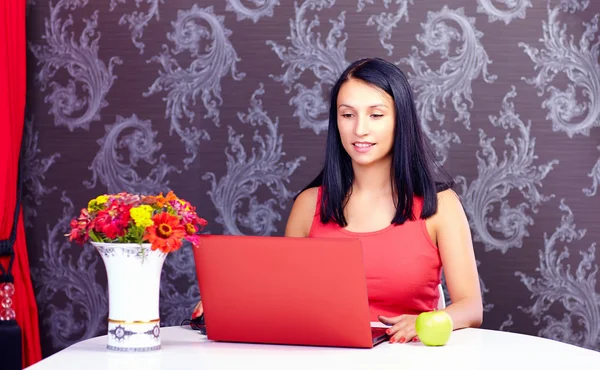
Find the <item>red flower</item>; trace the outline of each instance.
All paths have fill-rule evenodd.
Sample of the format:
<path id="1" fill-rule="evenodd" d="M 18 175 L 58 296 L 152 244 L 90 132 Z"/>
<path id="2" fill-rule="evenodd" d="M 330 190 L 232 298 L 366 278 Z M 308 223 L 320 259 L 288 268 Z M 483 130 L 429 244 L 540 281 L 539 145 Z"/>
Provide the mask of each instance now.
<path id="1" fill-rule="evenodd" d="M 93 226 L 87 209 L 83 208 L 80 213 L 79 217 L 76 219 L 72 219 L 70 223 L 71 231 L 68 235 L 70 241 L 74 241 L 78 244 L 83 245 L 89 238 L 88 234 L 88 230 Z"/>
<path id="2" fill-rule="evenodd" d="M 186 229 L 179 221 L 178 217 L 167 213 L 162 213 L 154 216 L 153 219 L 154 225 L 149 227 L 146 229 L 148 241 L 152 244 L 151 250 L 160 249 L 162 252 L 167 253 L 178 249 L 181 247 L 182 241 L 186 234 Z"/>
<path id="3" fill-rule="evenodd" d="M 114 239 L 122 236 L 126 234 L 126 229 L 130 220 L 130 215 L 129 211 L 132 206 L 120 204 L 115 201 L 113 201 L 107 209 L 99 211 L 95 221 L 95 230 L 103 233 L 110 239 Z"/>
<path id="4" fill-rule="evenodd" d="M 198 216 L 196 220 L 200 228 L 198 229 L 202 230 L 208 223 L 205 219 L 199 217 Z"/>
<path id="5" fill-rule="evenodd" d="M 71 232 L 67 235 L 69 235 L 69 239 L 70 241 L 74 241 L 78 244 L 83 245 L 87 240 L 87 234 L 85 230 L 79 227 L 79 223 L 76 219 L 72 219 L 70 224 L 71 228 Z"/>

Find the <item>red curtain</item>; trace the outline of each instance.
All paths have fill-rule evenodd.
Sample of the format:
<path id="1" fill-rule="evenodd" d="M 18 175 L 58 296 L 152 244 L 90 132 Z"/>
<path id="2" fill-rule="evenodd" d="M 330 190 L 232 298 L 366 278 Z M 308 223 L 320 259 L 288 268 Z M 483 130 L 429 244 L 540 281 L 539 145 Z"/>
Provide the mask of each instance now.
<path id="1" fill-rule="evenodd" d="M 12 228 L 16 203 L 19 159 L 23 130 L 26 92 L 26 0 L 1 0 L 0 5 L 0 167 L 0 240 L 8 239 Z M 13 307 L 16 313 L 16 320 L 22 330 L 23 368 L 41 360 L 41 355 L 37 308 L 31 282 L 22 212 L 19 214 L 16 240 L 13 246 L 15 257 L 12 268 L 15 290 L 13 298 Z M 0 257 L 0 263 L 8 269 L 8 257 Z"/>

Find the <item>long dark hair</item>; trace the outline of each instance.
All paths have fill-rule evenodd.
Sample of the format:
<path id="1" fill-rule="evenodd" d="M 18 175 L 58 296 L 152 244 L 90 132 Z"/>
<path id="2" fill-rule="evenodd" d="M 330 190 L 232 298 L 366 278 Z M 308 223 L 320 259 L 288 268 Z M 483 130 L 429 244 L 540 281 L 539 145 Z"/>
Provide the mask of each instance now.
<path id="1" fill-rule="evenodd" d="M 344 214 L 344 209 L 350 194 L 354 176 L 351 159 L 342 145 L 337 123 L 337 100 L 340 88 L 347 81 L 352 78 L 364 81 L 385 91 L 394 101 L 396 123 L 392 151 L 391 181 L 396 203 L 396 213 L 391 223 L 398 225 L 402 224 L 407 220 L 414 220 L 413 208 L 415 195 L 423 198 L 423 206 L 419 217 L 425 219 L 435 214 L 437 210 L 437 192 L 453 187 L 453 180 L 438 166 L 437 171 L 433 170 L 438 162 L 426 143 L 419 123 L 412 90 L 405 75 L 396 65 L 379 58 L 359 59 L 346 68 L 333 87 L 330 94 L 329 126 L 326 141 L 326 149 L 324 166 L 321 172 L 305 189 L 322 185 L 322 194 L 320 202 L 320 218 L 322 223 L 334 222 L 344 228 L 347 224 Z M 445 181 L 436 182 L 433 177 L 435 173 L 446 176 Z"/>

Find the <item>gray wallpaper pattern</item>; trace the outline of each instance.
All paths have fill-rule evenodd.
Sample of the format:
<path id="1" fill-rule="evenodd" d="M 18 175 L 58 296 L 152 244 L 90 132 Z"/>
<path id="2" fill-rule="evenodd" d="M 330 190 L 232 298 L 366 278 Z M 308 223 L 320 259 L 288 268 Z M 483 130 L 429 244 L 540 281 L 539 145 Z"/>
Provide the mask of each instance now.
<path id="1" fill-rule="evenodd" d="M 24 142 L 25 218 L 33 282 L 39 306 L 43 351 L 46 356 L 75 342 L 105 333 L 107 312 L 106 279 L 102 263 L 95 250 L 69 244 L 64 237 L 70 219 L 91 198 L 101 193 L 124 191 L 150 193 L 172 190 L 197 206 L 200 215 L 210 221 L 206 232 L 242 235 L 282 235 L 294 195 L 314 177 L 321 166 L 326 129 L 329 88 L 351 60 L 366 56 L 380 56 L 397 63 L 409 76 L 424 131 L 440 162 L 455 176 L 473 233 L 485 304 L 484 327 L 537 335 L 600 350 L 600 290 L 596 280 L 600 173 L 600 97 L 599 32 L 600 3 L 587 0 L 457 0 L 449 1 L 379 0 L 333 1 L 233 0 L 204 2 L 157 0 L 33 0 L 28 2 L 28 43 L 29 83 Z M 168 256 L 161 281 L 161 318 L 166 325 L 176 325 L 189 316 L 199 296 L 190 247 Z"/>

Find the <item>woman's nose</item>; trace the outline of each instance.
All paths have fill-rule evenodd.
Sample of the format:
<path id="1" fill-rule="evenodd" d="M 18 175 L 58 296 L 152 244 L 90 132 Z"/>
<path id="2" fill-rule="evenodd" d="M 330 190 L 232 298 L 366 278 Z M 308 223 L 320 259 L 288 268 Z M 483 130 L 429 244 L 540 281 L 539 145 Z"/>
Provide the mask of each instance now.
<path id="1" fill-rule="evenodd" d="M 363 136 L 369 133 L 369 125 L 368 118 L 364 117 L 358 117 L 355 127 L 355 134 L 358 136 Z"/>

